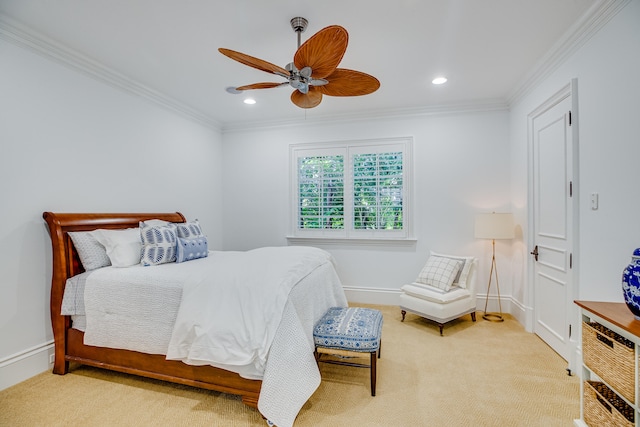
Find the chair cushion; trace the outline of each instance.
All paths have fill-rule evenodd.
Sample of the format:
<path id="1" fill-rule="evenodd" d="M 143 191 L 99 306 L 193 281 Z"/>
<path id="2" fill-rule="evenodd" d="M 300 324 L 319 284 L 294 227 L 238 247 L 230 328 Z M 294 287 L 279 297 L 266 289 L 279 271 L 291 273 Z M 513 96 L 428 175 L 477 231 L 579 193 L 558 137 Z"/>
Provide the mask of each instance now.
<path id="1" fill-rule="evenodd" d="M 445 304 L 461 299 L 470 297 L 471 293 L 466 289 L 457 287 L 453 287 L 448 291 L 444 291 L 438 288 L 420 283 L 413 283 L 402 286 L 401 290 L 407 294 L 415 297 L 438 303 Z"/>
<path id="2" fill-rule="evenodd" d="M 378 310 L 358 307 L 334 307 L 329 309 L 316 325 L 314 329 L 314 342 L 317 347 L 330 348 L 362 352 L 372 352 L 379 349 L 383 319 L 382 313 Z"/>

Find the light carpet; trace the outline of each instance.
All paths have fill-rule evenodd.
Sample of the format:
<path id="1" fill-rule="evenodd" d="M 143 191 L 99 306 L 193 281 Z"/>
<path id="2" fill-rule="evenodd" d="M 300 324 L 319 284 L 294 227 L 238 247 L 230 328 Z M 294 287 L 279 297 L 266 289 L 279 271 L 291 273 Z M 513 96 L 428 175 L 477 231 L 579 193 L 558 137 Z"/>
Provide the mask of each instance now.
<path id="1" fill-rule="evenodd" d="M 399 307 L 365 305 L 383 311 L 382 356 L 379 360 L 376 397 L 370 397 L 369 370 L 321 363 L 322 384 L 302 409 L 296 421 L 295 426 L 536 426 L 569 426 L 580 414 L 579 378 L 566 374 L 567 363 L 534 334 L 527 333 L 517 321 L 507 315 L 503 324 L 483 321 L 479 312 L 475 324 L 468 315 L 446 325 L 442 338 L 435 324 L 409 313 L 402 323 Z M 77 366 L 68 375 L 60 376 L 46 372 L 0 392 L 0 426 L 266 426 L 265 422 L 257 411 L 246 406 L 235 396 L 87 367 Z"/>

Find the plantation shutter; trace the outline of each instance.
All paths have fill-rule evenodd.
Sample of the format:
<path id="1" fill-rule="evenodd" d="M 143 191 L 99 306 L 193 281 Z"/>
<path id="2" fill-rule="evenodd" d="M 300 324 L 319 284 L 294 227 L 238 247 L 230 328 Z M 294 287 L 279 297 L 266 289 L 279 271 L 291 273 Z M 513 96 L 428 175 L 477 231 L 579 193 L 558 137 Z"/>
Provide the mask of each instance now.
<path id="1" fill-rule="evenodd" d="M 291 174 L 293 237 L 355 239 L 404 239 L 411 238 L 409 215 L 411 164 L 411 138 L 406 138 L 322 144 L 303 144 L 291 146 Z"/>
<path id="2" fill-rule="evenodd" d="M 298 217 L 300 229 L 344 229 L 344 155 L 317 155 L 298 158 L 298 192 L 299 196 Z"/>

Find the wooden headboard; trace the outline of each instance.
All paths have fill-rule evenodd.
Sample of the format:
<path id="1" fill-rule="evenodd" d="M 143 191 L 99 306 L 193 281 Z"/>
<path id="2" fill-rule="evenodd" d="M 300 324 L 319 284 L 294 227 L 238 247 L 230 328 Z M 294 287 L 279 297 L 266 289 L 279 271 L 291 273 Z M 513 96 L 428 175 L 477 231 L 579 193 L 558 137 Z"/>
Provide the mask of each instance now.
<path id="1" fill-rule="evenodd" d="M 56 361 L 59 346 L 64 346 L 66 328 L 70 327 L 68 316 L 61 316 L 61 310 L 62 300 L 67 279 L 83 271 L 78 255 L 68 234 L 73 231 L 89 231 L 97 229 L 120 229 L 138 227 L 140 221 L 152 219 L 159 219 L 171 222 L 185 222 L 185 218 L 180 212 L 168 213 L 62 213 L 44 212 L 43 217 L 48 225 L 51 239 L 53 261 L 50 304 L 52 325 L 56 347 Z M 54 371 L 60 366 L 54 367 Z"/>

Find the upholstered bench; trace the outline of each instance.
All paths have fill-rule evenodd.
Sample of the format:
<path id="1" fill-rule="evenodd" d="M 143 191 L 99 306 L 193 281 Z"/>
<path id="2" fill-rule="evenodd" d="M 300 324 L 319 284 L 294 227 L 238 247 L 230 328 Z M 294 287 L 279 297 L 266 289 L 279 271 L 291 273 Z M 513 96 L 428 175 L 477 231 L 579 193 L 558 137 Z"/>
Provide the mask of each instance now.
<path id="1" fill-rule="evenodd" d="M 334 307 L 329 309 L 316 325 L 314 329 L 314 340 L 316 361 L 358 367 L 370 368 L 371 395 L 375 397 L 377 371 L 376 370 L 376 359 L 380 358 L 381 334 L 383 319 L 382 313 L 378 310 L 358 307 Z M 370 353 L 370 364 L 364 364 L 332 359 L 321 360 L 321 355 L 326 354 L 341 357 L 353 355 L 353 353 Z"/>

